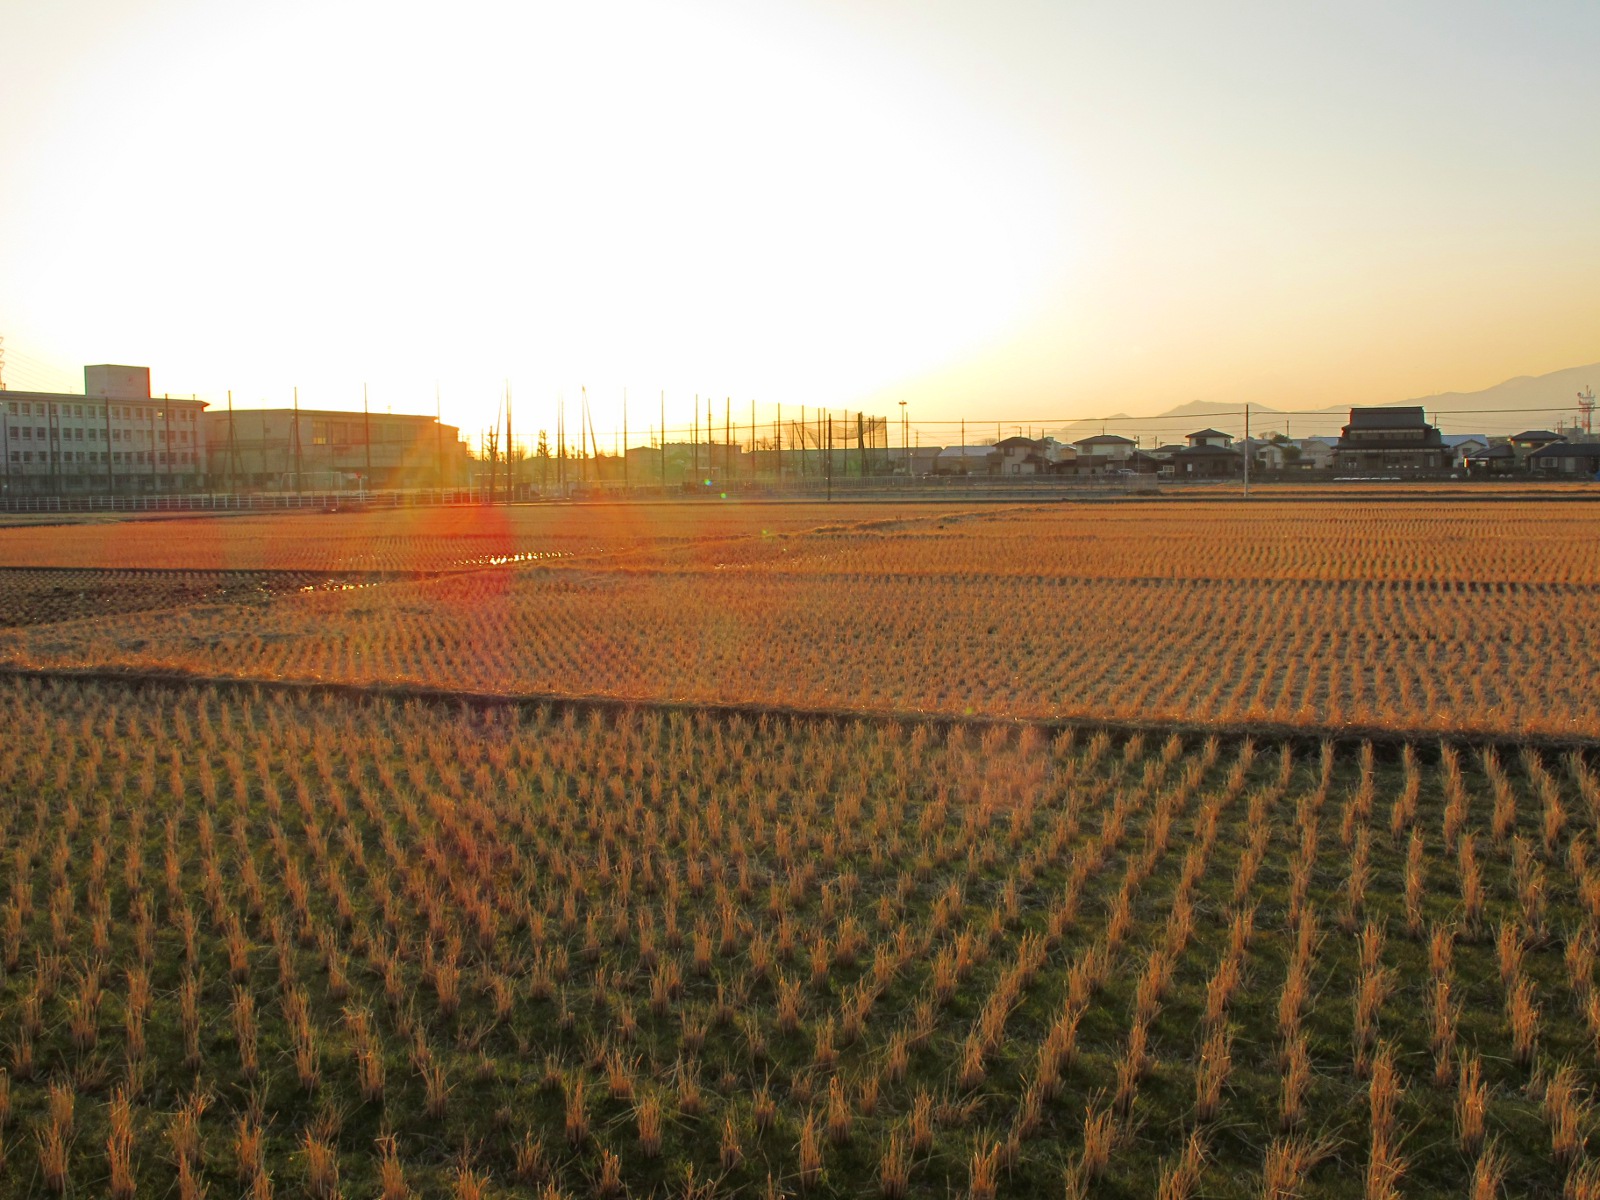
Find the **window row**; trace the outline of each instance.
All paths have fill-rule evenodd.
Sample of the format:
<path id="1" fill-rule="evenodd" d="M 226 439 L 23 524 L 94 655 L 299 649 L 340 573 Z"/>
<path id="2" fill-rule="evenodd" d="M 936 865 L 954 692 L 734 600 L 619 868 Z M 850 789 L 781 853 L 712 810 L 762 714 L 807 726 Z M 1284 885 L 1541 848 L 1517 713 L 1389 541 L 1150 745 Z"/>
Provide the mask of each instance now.
<path id="1" fill-rule="evenodd" d="M 43 401 L 13 401 L 7 406 L 11 416 L 48 416 L 52 409 L 57 417 L 95 418 L 103 415 L 104 409 L 94 405 L 55 403 Z M 155 406 L 113 405 L 112 419 L 152 421 L 167 420 L 166 410 Z M 171 413 L 172 421 L 193 425 L 196 418 L 196 409 L 174 409 Z"/>
<path id="2" fill-rule="evenodd" d="M 148 443 L 153 441 L 163 444 L 168 444 L 168 432 L 164 429 L 150 430 L 113 428 L 110 432 L 110 440 Z M 56 439 L 63 443 L 70 441 L 103 441 L 105 431 L 96 427 L 58 427 L 55 432 Z M 49 427 L 21 426 L 8 426 L 5 432 L 8 439 L 26 441 L 47 441 L 50 437 Z M 173 444 L 188 444 L 190 440 L 189 430 L 173 431 L 171 440 Z"/>
<path id="3" fill-rule="evenodd" d="M 106 451 L 69 451 L 53 452 L 12 449 L 10 453 L 9 462 L 21 464 L 68 464 L 75 463 L 106 464 Z M 142 465 L 170 465 L 192 465 L 196 458 L 189 452 L 169 452 L 111 451 L 111 464 Z"/>

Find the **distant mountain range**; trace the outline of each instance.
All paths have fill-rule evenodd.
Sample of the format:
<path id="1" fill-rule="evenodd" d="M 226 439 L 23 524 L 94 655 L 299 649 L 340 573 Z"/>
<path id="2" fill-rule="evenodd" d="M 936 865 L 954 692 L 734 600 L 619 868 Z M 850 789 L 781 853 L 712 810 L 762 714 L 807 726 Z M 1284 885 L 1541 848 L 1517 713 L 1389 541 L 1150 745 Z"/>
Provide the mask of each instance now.
<path id="1" fill-rule="evenodd" d="M 1536 376 L 1520 376 L 1476 392 L 1451 392 L 1392 402 L 1396 405 L 1422 406 L 1445 434 L 1478 432 L 1503 436 L 1530 428 L 1549 428 L 1578 421 L 1577 394 L 1593 384 L 1600 385 L 1600 362 Z M 1137 438 L 1147 446 L 1165 442 L 1181 443 L 1186 435 L 1208 425 L 1239 437 L 1243 432 L 1242 403 L 1194 400 L 1152 416 L 1136 417 L 1122 413 L 1102 419 L 1072 422 L 1046 431 L 1064 442 L 1103 431 Z M 1331 405 L 1316 409 L 1284 410 L 1265 405 L 1250 404 L 1252 434 L 1285 432 L 1294 437 L 1336 434 L 1348 418 L 1349 406 Z"/>

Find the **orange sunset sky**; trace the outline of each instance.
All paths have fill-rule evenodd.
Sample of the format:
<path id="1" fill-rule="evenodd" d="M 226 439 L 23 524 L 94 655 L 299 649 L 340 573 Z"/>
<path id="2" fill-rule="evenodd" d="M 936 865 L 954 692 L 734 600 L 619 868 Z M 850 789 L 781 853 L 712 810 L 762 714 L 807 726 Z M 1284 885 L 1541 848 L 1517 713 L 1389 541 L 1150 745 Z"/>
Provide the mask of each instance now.
<path id="1" fill-rule="evenodd" d="M 520 434 L 550 425 L 553 400 L 588 387 L 598 427 L 614 425 L 627 387 L 641 436 L 666 391 L 670 424 L 687 423 L 692 394 L 732 397 L 734 412 L 816 404 L 943 418 L 1042 422 L 1112 412 L 1150 413 L 1193 399 L 1303 407 L 1402 400 L 1600 360 L 1600 5 L 1589 2 L 1136 3 L 783 0 L 424 5 L 356 0 L 243 5 L 173 0 L 12 0 L 0 42 L 0 321 L 12 389 L 77 390 L 83 362 L 149 364 L 157 390 L 258 404 L 359 406 L 364 382 L 378 407 L 432 412 L 437 383 L 447 418 L 473 429 L 492 420 L 504 380 L 515 390 Z"/>

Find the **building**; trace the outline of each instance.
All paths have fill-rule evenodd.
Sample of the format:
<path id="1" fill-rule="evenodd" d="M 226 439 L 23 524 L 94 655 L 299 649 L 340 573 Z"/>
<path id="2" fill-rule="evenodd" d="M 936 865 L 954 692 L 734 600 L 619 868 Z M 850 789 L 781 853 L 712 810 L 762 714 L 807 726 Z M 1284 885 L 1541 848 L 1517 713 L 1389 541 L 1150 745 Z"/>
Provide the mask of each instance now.
<path id="1" fill-rule="evenodd" d="M 1483 434 L 1461 434 L 1459 435 L 1442 435 L 1442 442 L 1450 450 L 1452 458 L 1452 466 L 1459 468 L 1465 467 L 1467 460 L 1482 454 L 1491 444 L 1489 437 Z"/>
<path id="2" fill-rule="evenodd" d="M 1208 446 L 1226 449 L 1232 446 L 1232 435 L 1210 428 L 1185 435 L 1189 447 Z"/>
<path id="3" fill-rule="evenodd" d="M 934 473 L 944 475 L 996 474 L 999 470 L 1003 454 L 991 445 L 953 446 L 942 449 L 935 460 Z"/>
<path id="4" fill-rule="evenodd" d="M 1508 475 L 1514 472 L 1517 467 L 1515 453 L 1510 445 L 1503 442 L 1493 443 L 1481 450 L 1474 450 L 1461 458 L 1461 466 L 1473 475 Z"/>
<path id="5" fill-rule="evenodd" d="M 994 444 L 994 448 L 1001 456 L 999 472 L 1005 475 L 1021 475 L 1046 473 L 1053 460 L 1046 446 L 1042 441 L 1020 436 L 1006 437 Z"/>
<path id="6" fill-rule="evenodd" d="M 1241 475 L 1243 471 L 1243 457 L 1240 452 L 1207 441 L 1195 442 L 1191 434 L 1191 444 L 1176 451 L 1170 457 L 1174 475 L 1181 479 L 1226 478 Z"/>
<path id="7" fill-rule="evenodd" d="M 205 467 L 204 401 L 151 396 L 149 368 L 104 364 L 84 367 L 84 394 L 66 394 L 7 391 L 0 396 L 0 453 L 4 493 L 11 495 L 94 493 L 166 493 L 198 490 L 202 485 Z"/>
<path id="8" fill-rule="evenodd" d="M 1549 443 L 1530 453 L 1527 460 L 1530 470 L 1538 475 L 1557 475 L 1591 477 L 1600 476 L 1600 442 L 1571 442 L 1562 441 Z"/>
<path id="9" fill-rule="evenodd" d="M 1565 441 L 1563 434 L 1541 429 L 1539 430 L 1527 430 L 1514 435 L 1508 441 L 1514 453 L 1516 462 L 1519 466 L 1529 463 L 1530 458 L 1537 452 L 1548 446 Z"/>
<path id="10" fill-rule="evenodd" d="M 1338 439 L 1329 437 L 1311 437 L 1296 440 L 1296 444 L 1301 452 L 1299 465 L 1305 470 L 1319 470 L 1330 469 L 1334 462 L 1334 455 Z"/>
<path id="11" fill-rule="evenodd" d="M 1349 423 L 1344 426 L 1334 454 L 1336 469 L 1358 473 L 1412 472 L 1444 469 L 1450 465 L 1451 453 L 1443 443 L 1437 428 L 1426 422 L 1424 409 L 1419 406 L 1351 408 Z"/>
<path id="12" fill-rule="evenodd" d="M 465 486 L 470 479 L 469 449 L 460 441 L 458 428 L 440 423 L 430 416 L 287 408 L 207 411 L 203 416 L 208 484 L 216 490 L 384 490 Z M 524 459 L 518 472 L 531 470 Z"/>
<path id="13" fill-rule="evenodd" d="M 1099 434 L 1074 441 L 1072 445 L 1077 449 L 1080 458 L 1087 457 L 1100 458 L 1112 463 L 1122 463 L 1131 458 L 1137 444 L 1134 440 L 1119 435 Z"/>

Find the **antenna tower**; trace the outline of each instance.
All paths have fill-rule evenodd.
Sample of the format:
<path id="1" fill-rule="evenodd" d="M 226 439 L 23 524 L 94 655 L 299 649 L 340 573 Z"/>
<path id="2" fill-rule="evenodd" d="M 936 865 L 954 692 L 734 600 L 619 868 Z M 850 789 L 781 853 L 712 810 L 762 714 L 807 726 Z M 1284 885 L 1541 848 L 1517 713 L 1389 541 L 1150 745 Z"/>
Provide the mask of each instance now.
<path id="1" fill-rule="evenodd" d="M 1592 419 L 1596 404 L 1596 398 L 1592 388 L 1586 385 L 1586 390 L 1577 394 L 1579 412 L 1585 434 L 1592 434 Z M 0 365 L 3 365 L 3 351 L 0 351 Z M 4 384 L 0 384 L 2 390 Z"/>
<path id="2" fill-rule="evenodd" d="M 7 388 L 4 378 L 4 337 L 0 335 L 0 391 L 5 391 Z"/>

